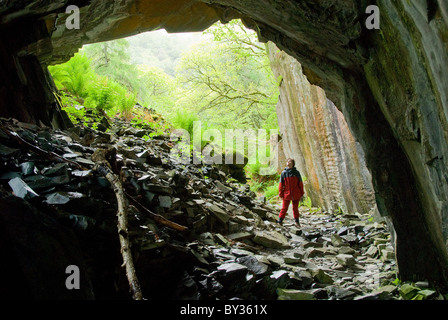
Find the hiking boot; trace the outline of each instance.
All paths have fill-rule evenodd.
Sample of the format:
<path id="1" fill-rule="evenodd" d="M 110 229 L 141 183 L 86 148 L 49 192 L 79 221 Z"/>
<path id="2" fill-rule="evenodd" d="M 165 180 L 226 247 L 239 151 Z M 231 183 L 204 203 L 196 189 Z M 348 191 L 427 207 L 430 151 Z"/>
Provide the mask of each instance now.
<path id="1" fill-rule="evenodd" d="M 300 228 L 301 227 L 300 223 L 299 218 L 296 218 L 295 221 L 296 226 Z"/>
<path id="2" fill-rule="evenodd" d="M 283 225 L 283 220 L 285 219 L 279 218 L 277 222 L 281 225 Z"/>

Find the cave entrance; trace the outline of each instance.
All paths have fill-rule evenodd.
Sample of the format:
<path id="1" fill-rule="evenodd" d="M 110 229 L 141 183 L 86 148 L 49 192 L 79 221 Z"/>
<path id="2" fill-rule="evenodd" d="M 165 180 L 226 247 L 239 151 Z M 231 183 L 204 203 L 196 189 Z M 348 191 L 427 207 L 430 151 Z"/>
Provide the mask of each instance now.
<path id="1" fill-rule="evenodd" d="M 259 175 L 259 163 L 247 163 L 246 170 L 252 190 L 264 196 L 268 202 L 272 201 L 280 211 L 281 202 L 278 196 L 279 173 L 284 169 L 286 157 L 294 157 L 305 182 L 307 198 L 301 205 L 304 233 L 309 237 L 319 237 L 319 231 L 309 224 L 313 215 L 317 221 L 328 214 L 336 214 L 362 212 L 359 217 L 365 217 L 375 206 L 370 176 L 358 174 L 367 172 L 364 156 L 352 135 L 343 115 L 327 97 L 323 89 L 309 83 L 298 61 L 271 43 L 263 44 L 257 41 L 256 33 L 245 28 L 237 19 L 225 25 L 215 24 L 203 34 L 168 34 L 163 30 L 150 32 L 122 39 L 86 45 L 66 64 L 48 67 L 57 85 L 63 92 L 63 108 L 77 124 L 86 120 L 86 110 L 95 110 L 110 117 L 119 116 L 141 128 L 158 122 L 153 120 L 159 114 L 176 128 L 191 130 L 195 121 L 201 122 L 205 129 L 219 129 L 222 137 L 226 129 L 278 129 L 278 118 L 281 123 L 283 146 L 275 157 L 280 162 L 273 175 Z M 86 123 L 90 127 L 96 129 L 101 125 L 100 116 L 97 121 Z M 124 106 L 121 101 L 126 102 L 127 97 L 133 98 L 128 106 Z M 292 215 L 290 211 L 286 220 L 287 229 Z M 148 112 L 134 110 L 136 104 Z M 349 238 L 345 230 L 341 230 L 341 236 Z M 393 249 L 389 243 L 387 252 Z M 299 138 L 294 129 L 302 134 Z M 358 170 L 347 171 L 351 167 Z M 333 174 L 328 178 L 328 171 Z"/>
<path id="2" fill-rule="evenodd" d="M 64 3 L 35 2 L 31 5 L 19 2 L 5 2 L 0 9 L 1 21 L 0 57 L 2 69 L 0 77 L 0 94 L 1 116 L 14 117 L 24 121 L 56 127 L 66 126 L 54 96 L 54 86 L 46 69 L 47 65 L 66 61 L 84 44 L 104 41 L 132 35 L 142 31 L 163 28 L 171 32 L 204 30 L 218 20 L 225 22 L 239 18 L 251 29 L 255 30 L 262 41 L 270 40 L 301 63 L 304 73 L 310 82 L 324 89 L 328 97 L 343 113 L 351 130 L 364 151 L 367 165 L 371 172 L 379 212 L 392 218 L 397 234 L 397 258 L 402 279 L 427 279 L 445 288 L 448 281 L 446 239 L 442 230 L 441 215 L 446 214 L 445 195 L 425 184 L 434 179 L 445 189 L 444 174 L 438 173 L 444 167 L 431 167 L 424 155 L 435 146 L 441 155 L 431 153 L 432 159 L 445 159 L 446 144 L 442 138 L 445 119 L 429 118 L 429 115 L 443 114 L 442 109 L 446 105 L 443 95 L 444 78 L 435 71 L 440 69 L 432 59 L 428 43 L 444 43 L 446 6 L 432 6 L 429 20 L 425 3 L 378 1 L 381 17 L 381 31 L 365 29 L 365 3 L 352 1 L 334 2 L 308 1 L 264 1 L 263 5 L 254 0 L 236 2 L 227 0 L 205 1 L 139 1 L 111 1 L 79 1 L 81 24 L 80 30 L 67 29 L 66 21 L 69 16 Z M 417 152 L 404 142 L 414 135 L 406 126 L 406 113 L 403 109 L 404 102 L 419 111 L 436 129 L 418 131 L 422 141 L 428 138 L 429 146 L 420 144 Z M 445 62 L 446 51 L 441 45 L 438 49 Z M 432 34 L 430 42 L 422 34 Z M 418 68 L 415 74 L 411 65 Z M 425 91 L 430 99 L 422 96 Z M 431 70 L 423 66 L 432 66 Z"/>
<path id="3" fill-rule="evenodd" d="M 266 129 L 267 148 L 275 153 L 268 163 L 259 160 L 261 153 L 254 157 L 248 157 L 248 148 L 252 141 L 239 148 L 246 158 L 246 172 L 252 189 L 267 200 L 278 201 L 278 175 L 284 168 L 286 157 L 294 157 L 306 184 L 307 200 L 302 203 L 310 210 L 323 210 L 340 213 L 371 212 L 376 214 L 372 183 L 366 167 L 362 150 L 355 141 L 342 114 L 326 96 L 324 90 L 309 83 L 299 63 L 295 59 L 279 49 L 271 42 L 264 44 L 259 42 L 255 32 L 245 27 L 240 20 L 233 20 L 226 24 L 217 23 L 202 33 L 180 33 L 168 34 L 165 30 L 153 31 L 118 40 L 102 42 L 85 46 L 67 63 L 48 67 L 61 93 L 63 108 L 75 123 L 82 123 L 86 110 L 94 110 L 111 117 L 119 115 L 138 125 L 142 120 L 152 120 L 150 115 L 133 113 L 134 105 L 158 112 L 175 128 L 187 130 L 191 139 L 194 138 L 194 123 L 203 134 L 217 129 L 222 150 L 226 147 L 225 131 L 239 132 L 238 137 L 245 134 L 245 138 L 255 138 L 255 130 Z M 279 129 L 279 118 L 281 125 L 281 141 L 269 132 Z M 97 121 L 88 123 L 89 126 L 102 126 L 99 116 Z M 201 141 L 201 153 L 206 141 Z"/>
<path id="4" fill-rule="evenodd" d="M 271 69 L 267 44 L 259 42 L 255 31 L 246 28 L 238 18 L 226 24 L 216 23 L 202 33 L 179 33 L 169 34 L 164 30 L 153 31 L 122 39 L 86 45 L 66 63 L 48 67 L 60 92 L 63 108 L 75 124 L 84 122 L 90 126 L 103 128 L 102 116 L 112 117 L 119 116 L 131 122 L 137 127 L 148 124 L 162 130 L 185 130 L 192 145 L 200 153 L 210 155 L 210 160 L 227 171 L 232 171 L 233 177 L 242 182 L 248 182 L 260 196 L 268 192 L 268 201 L 277 196 L 272 192 L 278 188 L 278 157 L 274 155 L 271 139 L 277 138 L 278 126 L 275 110 L 279 95 L 278 82 Z M 98 112 L 97 121 L 85 122 L 86 112 Z M 231 170 L 228 165 L 235 165 L 246 168 L 246 177 L 242 176 L 241 170 Z M 212 147 L 210 152 L 204 149 L 207 144 Z M 193 156 L 193 162 L 203 161 Z M 225 159 L 221 159 L 220 153 L 225 153 Z"/>

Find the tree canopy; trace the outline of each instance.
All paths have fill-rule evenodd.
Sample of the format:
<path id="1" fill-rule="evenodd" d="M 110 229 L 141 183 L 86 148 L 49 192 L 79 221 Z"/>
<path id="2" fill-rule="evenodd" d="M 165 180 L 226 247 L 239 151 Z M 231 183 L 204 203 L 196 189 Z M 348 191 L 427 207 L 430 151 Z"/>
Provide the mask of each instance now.
<path id="1" fill-rule="evenodd" d="M 216 24 L 204 33 L 211 36 L 210 40 L 206 40 L 196 44 L 188 51 L 183 54 L 176 68 L 176 79 L 186 94 L 179 101 L 179 107 L 187 108 L 200 114 L 202 118 L 216 126 L 226 128 L 276 128 L 275 106 L 278 98 L 278 89 L 271 70 L 265 46 L 257 41 L 257 37 L 254 32 L 246 30 L 240 21 L 235 20 L 225 25 Z"/>

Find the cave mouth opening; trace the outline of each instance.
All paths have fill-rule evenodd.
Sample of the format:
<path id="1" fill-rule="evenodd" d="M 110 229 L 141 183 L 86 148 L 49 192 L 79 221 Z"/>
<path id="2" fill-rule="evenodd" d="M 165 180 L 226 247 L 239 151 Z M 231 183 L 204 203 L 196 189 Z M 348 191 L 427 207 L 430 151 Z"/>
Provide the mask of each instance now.
<path id="1" fill-rule="evenodd" d="M 250 175 L 249 183 L 260 197 L 268 194 L 268 199 L 278 200 L 276 194 L 277 184 L 287 156 L 296 158 L 307 186 L 309 196 L 305 204 L 312 210 L 321 209 L 333 212 L 371 212 L 379 219 L 372 191 L 371 178 L 366 167 L 362 149 L 355 141 L 342 113 L 327 97 L 323 89 L 310 84 L 297 60 L 278 48 L 271 42 L 261 43 L 253 30 L 248 28 L 237 18 L 225 24 L 216 23 L 202 33 L 168 33 L 164 30 L 151 31 L 115 40 L 85 45 L 67 64 L 71 69 L 48 66 L 58 88 L 64 92 L 76 95 L 76 99 L 63 94 L 63 102 L 70 106 L 65 109 L 76 123 L 82 122 L 84 104 L 93 109 L 97 109 L 111 117 L 119 114 L 138 125 L 145 117 L 152 118 L 144 114 L 132 115 L 132 109 L 135 104 L 145 109 L 154 110 L 166 118 L 177 129 L 187 130 L 192 141 L 195 136 L 193 132 L 197 127 L 207 137 L 196 150 L 202 152 L 208 141 L 219 145 L 218 150 L 212 150 L 210 160 L 216 160 L 221 164 L 221 157 L 212 158 L 215 151 L 227 150 L 225 130 L 235 132 L 251 141 L 235 139 L 232 149 L 240 151 L 246 158 L 246 174 Z M 321 155 L 326 143 L 332 143 L 332 148 L 340 150 L 351 148 L 344 157 L 335 158 L 334 162 L 342 162 L 332 167 L 324 162 L 317 164 L 313 157 Z M 266 129 L 266 147 L 262 156 L 251 154 L 248 160 L 249 144 L 261 142 L 251 130 Z M 105 88 L 121 92 L 122 97 L 111 99 L 107 97 L 89 97 L 89 90 L 104 91 Z M 287 63 L 293 66 L 301 84 L 293 89 L 291 83 L 297 80 L 284 75 L 289 71 L 274 66 Z M 291 139 L 296 133 L 287 131 L 285 127 L 295 127 L 300 131 L 307 127 L 303 140 L 311 141 L 312 147 Z M 357 173 L 353 180 L 360 179 L 359 190 L 349 181 L 341 182 L 341 177 L 351 175 L 345 167 L 353 167 Z M 281 94 L 287 102 L 288 114 L 277 115 L 278 101 Z M 306 122 L 294 123 L 295 112 L 313 114 Z M 288 144 L 298 144 L 285 152 L 279 144 L 279 139 L 283 139 Z M 336 171 L 340 175 L 330 182 L 325 176 L 325 171 Z M 313 108 L 299 109 L 305 103 L 323 110 L 324 115 L 315 113 Z M 331 138 L 337 142 L 327 141 L 330 129 L 321 130 L 325 126 L 338 133 Z M 127 100 L 132 104 L 121 107 L 115 103 Z M 275 135 L 279 128 L 279 118 L 284 124 L 279 136 Z M 331 152 L 327 157 L 337 157 L 336 152 Z M 114 105 L 104 108 L 101 103 Z M 67 71 L 73 79 L 66 79 Z M 69 82 L 77 82 L 77 87 Z M 96 127 L 98 123 L 88 123 Z"/>
<path id="2" fill-rule="evenodd" d="M 270 40 L 303 64 L 303 70 L 310 81 L 324 89 L 329 98 L 341 109 L 366 155 L 366 162 L 371 172 L 377 201 L 381 214 L 390 216 L 397 231 L 398 258 L 402 277 L 406 279 L 428 279 L 445 287 L 448 282 L 446 239 L 440 216 L 445 216 L 446 206 L 439 207 L 436 193 L 444 189 L 446 184 L 438 170 L 423 159 L 424 149 L 411 150 L 402 147 L 408 135 L 406 124 L 396 125 L 406 117 L 403 101 L 409 102 L 423 116 L 443 114 L 444 81 L 435 60 L 428 59 L 436 46 L 442 61 L 446 61 L 446 49 L 436 43 L 443 43 L 446 25 L 446 7 L 440 3 L 431 7 L 430 20 L 422 3 L 377 1 L 381 12 L 381 31 L 367 31 L 364 27 L 365 13 L 364 2 L 343 1 L 337 4 L 326 2 L 265 1 L 263 7 L 253 1 L 236 2 L 224 0 L 208 1 L 189 1 L 177 0 L 167 4 L 163 1 L 144 2 L 136 0 L 121 2 L 121 7 L 110 1 L 78 1 L 84 22 L 80 32 L 66 29 L 65 20 L 70 14 L 65 13 L 65 3 L 34 2 L 30 7 L 22 2 L 3 2 L 1 22 L 0 62 L 2 67 L 0 96 L 1 116 L 18 118 L 23 121 L 61 128 L 66 125 L 53 95 L 54 87 L 44 67 L 52 63 L 65 61 L 86 42 L 98 42 L 131 35 L 140 30 L 149 30 L 162 27 L 170 31 L 204 30 L 217 20 L 228 21 L 239 17 L 264 40 Z M 434 123 L 430 131 L 422 127 L 418 134 L 443 156 L 446 149 L 444 140 L 428 132 L 442 131 L 444 119 L 426 118 L 423 122 Z M 425 182 L 434 180 L 442 189 L 425 188 Z M 431 99 L 420 99 L 424 91 Z M 410 64 L 419 70 L 411 71 Z M 417 71 L 421 76 L 416 78 Z"/>
<path id="3" fill-rule="evenodd" d="M 265 43 L 259 42 L 257 35 L 254 31 L 244 26 L 240 19 L 235 19 L 223 24 L 217 22 L 202 32 L 182 32 L 168 33 L 163 29 L 145 32 L 127 37 L 84 45 L 68 62 L 79 59 L 66 68 L 58 69 L 62 64 L 52 63 L 49 68 L 58 88 L 75 93 L 85 103 L 106 111 L 112 109 L 110 114 L 116 114 L 120 111 L 117 105 L 100 107 L 92 99 L 81 97 L 88 95 L 87 80 L 82 79 L 93 72 L 100 76 L 106 76 L 126 89 L 128 95 L 136 95 L 134 101 L 141 106 L 163 113 L 170 118 L 182 108 L 201 114 L 201 121 L 225 128 L 236 128 L 238 124 L 240 129 L 252 128 L 259 129 L 271 125 L 272 129 L 278 126 L 273 116 L 274 108 L 278 98 L 277 82 L 271 71 Z M 231 115 L 231 119 L 218 119 L 226 112 Z M 102 78 L 93 78 L 94 82 L 102 82 Z M 271 118 L 269 123 L 262 123 L 267 117 Z M 182 92 L 176 92 L 179 87 L 184 87 Z M 84 60 L 78 56 L 87 56 Z M 207 91 L 200 95 L 200 90 Z M 215 113 L 215 119 L 210 120 Z M 181 95 L 182 99 L 174 95 Z"/>
<path id="4" fill-rule="evenodd" d="M 219 165 L 231 163 L 246 166 L 246 175 L 250 175 L 249 183 L 261 197 L 270 188 L 270 198 L 274 197 L 272 191 L 279 180 L 277 158 L 273 144 L 278 138 L 278 123 L 275 109 L 279 95 L 279 77 L 275 78 L 270 65 L 268 45 L 259 41 L 256 33 L 244 26 L 240 19 L 235 19 L 225 24 L 215 23 L 202 33 L 168 33 L 164 30 L 151 31 L 125 38 L 85 45 L 68 62 L 48 67 L 61 96 L 64 111 L 68 112 L 71 120 L 77 124 L 85 122 L 83 118 L 88 109 L 111 118 L 118 116 L 140 127 L 146 121 L 162 130 L 162 126 L 172 132 L 179 129 L 185 131 L 192 146 L 197 152 L 207 155 L 207 159 Z M 96 128 L 102 118 L 98 116 L 98 121 L 86 123 Z M 164 124 L 155 121 L 159 116 L 168 122 Z M 203 151 L 208 143 L 213 145 L 212 150 Z M 221 158 L 220 153 L 225 153 L 225 159 Z"/>
<path id="5" fill-rule="evenodd" d="M 295 70 L 300 76 L 300 80 L 304 82 L 301 85 L 303 96 L 308 95 L 313 97 L 314 99 L 309 101 L 313 104 L 317 104 L 319 103 L 318 107 L 320 112 L 326 112 L 330 122 L 325 124 L 321 122 L 320 126 L 324 126 L 326 125 L 330 127 L 334 130 L 334 127 L 343 126 L 343 129 L 347 135 L 343 138 L 349 140 L 345 141 L 347 147 L 350 143 L 354 145 L 354 140 L 342 113 L 337 109 L 333 102 L 330 101 L 326 96 L 324 90 L 316 86 L 312 86 L 308 81 L 303 73 L 301 69 L 301 65 L 297 61 L 293 62 L 290 60 L 296 60 L 296 59 L 288 55 L 273 45 L 271 43 L 270 48 L 272 57 L 276 58 L 279 60 L 275 63 L 279 63 L 280 59 L 287 60 L 288 66 L 294 66 Z M 102 43 L 88 45 L 82 49 L 78 52 L 82 54 L 90 55 L 90 59 L 92 63 L 95 58 L 99 60 L 95 62 L 99 67 L 99 69 L 105 65 L 106 63 L 113 64 L 113 59 L 118 59 L 114 55 L 122 59 L 124 55 L 122 49 L 127 47 L 124 41 L 112 41 L 110 42 L 100 42 Z M 141 103 L 142 106 L 149 109 L 153 109 L 159 112 L 163 115 L 166 109 L 172 111 L 174 104 L 169 105 L 167 106 L 162 104 L 157 106 L 152 103 L 160 102 L 156 98 L 157 95 L 163 96 L 166 92 L 166 88 L 173 88 L 165 83 L 156 83 L 153 78 L 151 84 L 153 87 L 153 93 L 148 103 Z M 328 199 L 323 200 L 319 196 L 314 193 L 312 189 L 314 185 L 319 184 L 319 179 L 316 178 L 312 185 L 307 186 L 309 194 L 313 194 L 314 197 L 316 197 L 317 201 L 322 201 L 323 205 L 328 205 L 328 203 L 331 203 L 331 209 L 338 213 L 351 213 L 351 209 L 347 209 L 347 204 L 338 203 L 332 199 L 328 200 Z M 275 80 L 274 84 L 276 89 L 283 85 L 289 86 L 291 81 L 291 83 L 295 80 L 285 76 L 284 77 L 278 74 L 277 78 L 274 73 L 268 75 L 274 80 Z M 359 166 L 362 167 L 360 170 L 366 170 L 365 165 L 363 161 L 363 153 L 358 153 L 359 149 L 359 146 L 356 146 L 356 154 L 351 153 L 347 153 L 347 157 L 360 158 Z M 157 73 L 152 73 L 156 76 L 167 77 L 169 71 L 171 70 L 171 74 L 168 75 L 176 77 L 176 68 L 173 68 L 170 64 L 169 68 L 164 69 L 165 74 Z M 136 74 L 132 72 L 126 71 L 125 66 L 119 64 L 120 68 L 116 77 L 118 78 L 124 75 L 136 76 Z M 308 158 L 298 159 L 296 158 L 298 163 L 300 163 L 303 168 L 314 166 L 312 163 L 312 159 Z M 308 149 L 308 156 L 312 157 L 314 152 L 318 153 L 322 153 L 322 150 L 318 149 L 323 146 L 317 142 L 313 147 L 313 149 Z M 223 65 L 212 64 L 211 70 L 218 71 L 215 69 L 221 69 L 221 72 L 225 70 L 228 74 L 232 72 L 229 65 L 226 65 L 226 69 L 222 67 Z M 368 196 L 369 198 L 364 209 L 368 212 L 374 207 L 374 200 L 371 193 Z M 141 40 L 137 38 L 139 37 L 145 39 L 146 34 L 135 36 L 128 38 L 124 38 L 129 42 L 133 41 L 137 42 Z M 307 208 L 314 212 L 314 214 L 319 213 L 325 214 L 325 210 L 319 210 L 319 208 L 313 207 L 309 203 Z M 315 117 L 311 117 L 309 121 L 314 124 L 323 120 L 318 118 L 323 116 L 316 115 Z M 274 182 L 273 187 L 278 194 L 278 177 L 275 177 L 272 181 Z M 206 66 L 209 61 L 204 61 L 204 65 L 199 64 L 197 60 L 190 61 L 196 67 L 202 66 Z M 363 176 L 363 179 L 366 179 L 362 182 L 367 185 L 371 184 L 370 177 Z M 192 108 L 187 110 L 189 111 L 180 114 L 185 117 L 187 113 L 194 113 L 197 109 Z M 317 129 L 318 125 L 314 126 L 316 127 L 310 126 L 308 128 L 309 131 L 313 131 Z M 101 59 L 94 55 L 99 53 L 104 55 L 102 58 L 103 62 L 101 63 Z M 192 69 L 198 72 L 195 74 L 200 74 L 201 72 L 205 72 L 204 69 Z M 311 168 L 305 171 L 306 175 L 303 177 L 308 180 L 307 178 L 308 172 L 312 172 Z M 137 51 L 136 53 L 135 47 L 130 47 L 130 50 L 137 56 Z M 317 169 L 317 171 L 324 172 L 327 168 L 324 164 L 324 168 Z M 344 149 L 345 145 L 335 146 L 335 147 L 340 150 Z M 207 85 L 212 87 L 216 86 L 216 83 L 206 83 Z M 49 70 L 57 75 L 56 71 L 52 66 Z M 294 134 L 286 131 L 284 135 L 294 136 Z M 193 56 L 196 58 L 202 54 L 197 52 Z M 123 82 L 121 83 L 129 83 L 129 80 L 121 79 Z M 277 105 L 279 99 L 275 99 L 273 105 Z M 137 59 L 134 57 L 132 58 L 126 58 L 126 62 L 133 59 Z M 312 114 L 312 107 L 306 111 Z M 111 115 L 117 113 L 116 109 L 112 111 Z M 219 128 L 224 129 L 229 128 L 224 125 Z M 215 78 L 222 81 L 222 77 L 218 76 Z M 155 33 L 154 31 L 146 33 L 150 35 Z M 190 84 L 187 90 L 193 90 Z M 280 92 L 275 92 L 276 96 L 280 96 Z M 297 103 L 298 103 L 295 96 L 292 100 Z M 262 48 L 258 51 L 266 50 L 268 48 Z M 181 275 L 180 273 L 176 278 L 177 281 Z M 229 85 L 229 83 L 224 83 L 224 87 Z M 341 173 L 341 175 L 348 175 L 348 173 L 344 172 L 346 173 Z M 226 63 L 228 61 L 218 61 L 218 63 L 222 62 Z M 235 128 L 235 123 L 233 123 L 231 127 Z M 91 51 L 89 53 L 85 53 L 90 49 L 91 47 Z M 103 71 L 103 76 L 108 74 Z M 289 101 L 289 96 L 284 99 Z M 222 38 L 226 34 L 220 34 Z M 269 54 L 267 51 L 266 55 L 267 59 Z M 241 103 L 237 106 L 241 109 Z M 249 48 L 254 45 L 255 44 L 250 44 Z M 212 52 L 211 48 L 207 53 Z M 248 128 L 252 128 L 255 126 L 252 125 Z M 226 106 L 223 103 L 221 106 L 222 107 Z M 146 40 L 147 43 L 151 43 L 150 41 Z M 123 56 L 120 57 L 120 51 Z M 313 138 L 308 138 L 306 140 L 310 140 Z M 208 81 L 211 77 L 207 77 Z M 239 84 L 236 80 L 235 84 Z M 353 204 L 349 203 L 348 205 L 350 206 Z M 164 40 L 159 40 L 161 43 Z M 281 162 L 280 166 L 284 165 Z M 369 204 L 372 207 L 368 208 Z M 169 295 L 169 292 L 164 293 Z M 216 97 L 212 97 L 213 99 L 216 99 Z M 287 121 L 286 118 L 282 120 Z M 346 188 L 352 190 L 351 186 L 350 188 Z M 174 37 L 177 34 L 173 34 Z M 221 68 L 217 67 L 221 65 Z M 242 69 L 238 69 L 239 72 Z M 205 91 L 202 88 L 201 91 Z M 299 97 L 299 101 L 302 97 Z M 288 127 L 294 127 L 293 125 Z M 339 184 L 336 181 L 335 184 Z M 322 189 L 320 186 L 318 189 Z M 204 98 L 199 99 L 203 100 Z M 246 130 L 248 127 L 245 127 Z M 278 70 L 276 71 L 282 72 Z M 277 116 L 274 111 L 273 115 L 274 113 Z M 318 178 L 322 178 L 321 176 Z"/>
<path id="6" fill-rule="evenodd" d="M 140 76 L 130 68 L 130 57 L 126 57 L 126 43 L 120 39 L 116 41 L 93 44 L 87 46 L 66 63 L 48 67 L 54 82 L 63 93 L 63 103 L 70 105 L 64 107 L 65 111 L 70 113 L 71 119 L 78 123 L 85 121 L 90 128 L 97 129 L 101 122 L 89 122 L 84 109 L 84 104 L 88 104 L 93 109 L 97 108 L 102 112 L 109 112 L 109 116 L 114 117 L 118 112 L 121 116 L 128 117 L 125 113 L 116 106 L 106 107 L 101 104 L 114 103 L 119 99 L 112 100 L 108 95 L 115 89 L 116 94 L 111 96 L 115 97 L 121 93 L 125 96 L 129 96 L 122 88 L 132 88 L 132 83 L 128 76 L 140 78 Z M 148 104 L 140 103 L 145 109 L 152 109 L 163 114 L 163 107 L 172 109 L 173 105 L 167 94 L 167 88 L 174 88 L 166 83 L 171 80 L 166 73 L 162 73 L 158 70 L 152 69 L 151 77 L 145 78 L 145 73 L 141 78 L 147 80 L 151 89 L 153 90 Z M 306 77 L 302 74 L 300 75 L 304 82 L 301 87 L 317 99 L 313 103 L 320 102 L 319 108 L 333 108 L 328 112 L 334 116 L 333 121 L 342 122 L 343 116 L 326 97 L 322 89 L 311 86 L 307 81 L 305 84 Z M 278 100 L 279 92 L 275 91 L 282 85 L 289 85 L 291 79 L 280 75 L 276 77 L 268 64 L 269 75 L 265 76 L 271 78 L 273 91 L 270 103 L 271 107 L 270 113 L 276 117 L 273 123 L 277 126 L 277 117 L 275 110 Z M 240 74 L 245 70 L 239 62 L 234 65 L 228 65 L 228 59 L 212 60 L 211 70 L 225 71 L 229 75 Z M 253 63 L 244 51 L 254 51 L 258 54 L 267 48 L 261 47 L 259 42 L 243 48 L 224 47 L 227 51 L 237 49 L 240 56 L 235 57 L 235 61 L 246 61 L 245 67 Z M 163 281 L 169 278 L 168 273 L 180 271 L 168 268 L 163 272 L 155 267 L 151 272 L 160 274 L 160 283 L 151 279 L 144 280 L 154 284 L 158 287 L 163 287 Z M 254 77 L 255 70 L 261 66 L 267 67 L 265 62 L 269 62 L 268 51 L 264 56 L 260 56 L 265 64 L 254 64 L 255 68 L 251 69 L 252 73 L 243 74 L 244 78 Z M 164 298 L 170 294 L 169 289 L 176 285 L 182 274 L 176 274 L 163 293 Z M 223 87 L 237 87 L 235 83 L 245 89 L 251 89 L 251 86 L 244 86 L 245 82 L 240 82 L 234 77 L 230 77 L 235 82 L 225 83 Z M 270 48 L 272 56 L 284 59 L 295 59 L 289 56 L 279 57 L 284 54 L 272 44 Z M 264 95 L 251 90 L 248 94 L 252 99 L 249 106 L 257 108 L 255 115 L 262 112 L 252 98 L 257 94 Z M 253 119 L 248 120 L 254 120 L 242 129 L 253 128 L 263 128 L 267 125 L 260 125 Z M 205 60 L 205 64 L 198 64 L 197 60 L 189 61 L 192 65 L 204 67 L 209 61 Z M 91 64 L 96 64 L 98 73 L 93 76 L 91 68 Z M 274 189 L 278 189 L 278 176 L 272 180 Z M 249 82 L 259 90 L 264 84 Z M 221 74 L 217 74 L 215 78 L 222 81 L 227 79 Z M 192 86 L 187 77 L 186 84 L 188 90 L 192 90 Z M 98 292 L 103 297 L 107 297 L 110 292 Z M 305 159 L 296 161 L 307 167 Z M 215 88 L 217 83 L 204 83 Z M 241 108 L 241 99 L 236 102 L 238 108 Z M 198 58 L 200 53 L 192 54 L 193 58 Z M 301 72 L 301 67 L 298 63 L 295 67 Z M 233 121 L 232 127 L 240 128 Z M 161 78 L 167 82 L 157 83 Z M 216 58 L 213 53 L 208 58 Z M 223 102 L 220 107 L 224 108 L 226 106 Z M 104 95 L 98 95 L 98 92 L 104 92 Z M 153 105 L 160 101 L 160 106 Z M 163 98 L 168 100 L 168 105 L 162 104 L 167 102 Z M 221 128 L 227 129 L 225 123 Z M 206 53 L 212 53 L 212 48 Z M 110 86 L 111 90 L 104 91 Z M 181 113 L 184 117 L 187 112 Z M 126 119 L 132 122 L 133 118 Z M 86 55 L 88 59 L 81 58 Z M 105 79 L 108 75 L 113 77 Z M 247 34 L 247 29 L 242 33 Z M 201 97 L 195 101 L 204 99 Z M 342 205 L 336 205 L 340 209 Z M 192 113 L 191 108 L 187 111 Z M 317 120 L 312 117 L 311 121 Z M 89 47 L 91 51 L 87 54 Z M 221 67 L 217 68 L 219 62 Z M 231 67 L 235 68 L 233 73 Z M 215 96 L 212 101 L 217 100 Z M 267 126 L 271 129 L 269 122 Z M 229 94 L 230 90 L 224 93 Z M 318 148 L 319 144 L 313 147 Z M 254 44 L 259 46 L 254 48 Z M 133 121 L 138 123 L 137 119 Z"/>

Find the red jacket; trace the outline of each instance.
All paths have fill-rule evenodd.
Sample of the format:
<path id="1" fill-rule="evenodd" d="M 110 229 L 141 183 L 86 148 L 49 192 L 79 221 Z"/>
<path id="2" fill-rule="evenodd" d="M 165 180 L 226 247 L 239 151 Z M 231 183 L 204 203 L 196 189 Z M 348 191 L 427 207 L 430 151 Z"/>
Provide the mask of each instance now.
<path id="1" fill-rule="evenodd" d="M 279 196 L 285 200 L 300 200 L 304 194 L 304 190 L 302 178 L 299 171 L 295 167 L 291 169 L 289 168 L 285 168 L 281 175 L 279 186 Z"/>

